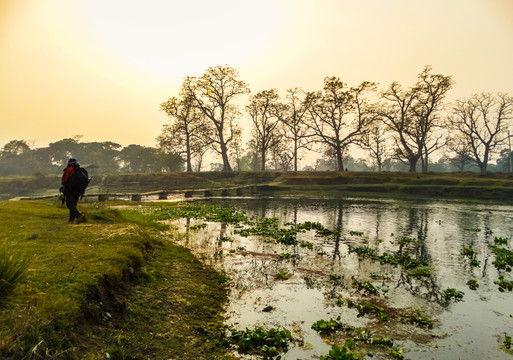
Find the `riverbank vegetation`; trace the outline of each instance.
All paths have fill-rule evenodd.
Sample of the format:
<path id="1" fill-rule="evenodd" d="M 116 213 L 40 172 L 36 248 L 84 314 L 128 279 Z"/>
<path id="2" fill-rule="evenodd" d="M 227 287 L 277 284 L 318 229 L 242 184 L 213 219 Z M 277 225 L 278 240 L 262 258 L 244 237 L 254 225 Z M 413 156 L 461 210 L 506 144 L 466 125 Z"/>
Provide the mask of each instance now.
<path id="1" fill-rule="evenodd" d="M 151 173 L 103 175 L 92 169 L 89 174 L 94 177 L 85 195 L 142 193 L 164 191 L 175 192 L 196 191 L 196 195 L 204 196 L 206 190 L 220 194 L 220 189 L 230 189 L 226 195 L 249 195 L 257 193 L 286 193 L 306 194 L 314 192 L 340 196 L 363 195 L 374 197 L 387 196 L 402 196 L 445 197 L 479 199 L 492 199 L 506 201 L 513 199 L 513 178 L 510 174 L 500 173 L 481 174 L 472 172 L 454 173 L 365 172 L 256 172 L 233 172 L 229 173 L 217 172 L 193 173 Z M 46 196 L 57 195 L 60 182 L 60 176 L 45 176 L 40 174 L 33 176 L 12 176 L 0 177 L 0 198 L 7 199 L 18 196 Z"/>
<path id="2" fill-rule="evenodd" d="M 2 250 L 8 250 L 12 256 L 1 259 L 0 274 L 3 282 L 7 269 L 23 264 L 23 278 L 8 278 L 13 288 L 3 289 L 0 301 L 0 358 L 5 359 L 144 359 L 230 359 L 226 349 L 214 344 L 222 330 L 222 310 L 227 297 L 224 276 L 203 265 L 187 250 L 159 237 L 159 233 L 167 228 L 148 219 L 138 212 L 118 211 L 100 204 L 80 204 L 90 220 L 86 224 L 72 225 L 67 224 L 67 209 L 54 199 L 50 200 L 16 202 L 0 201 L 0 217 L 2 221 L 0 240 Z"/>

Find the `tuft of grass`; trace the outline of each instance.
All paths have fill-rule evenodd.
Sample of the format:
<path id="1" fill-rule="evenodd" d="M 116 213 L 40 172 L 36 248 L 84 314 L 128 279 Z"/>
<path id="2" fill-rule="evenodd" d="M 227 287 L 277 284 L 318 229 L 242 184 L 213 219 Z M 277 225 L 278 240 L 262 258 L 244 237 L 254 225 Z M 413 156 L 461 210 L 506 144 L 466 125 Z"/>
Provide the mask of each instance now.
<path id="1" fill-rule="evenodd" d="M 6 244 L 0 244 L 0 301 L 4 300 L 9 296 L 16 286 L 19 283 L 24 279 L 26 269 L 29 265 L 29 259 L 22 254 Z"/>

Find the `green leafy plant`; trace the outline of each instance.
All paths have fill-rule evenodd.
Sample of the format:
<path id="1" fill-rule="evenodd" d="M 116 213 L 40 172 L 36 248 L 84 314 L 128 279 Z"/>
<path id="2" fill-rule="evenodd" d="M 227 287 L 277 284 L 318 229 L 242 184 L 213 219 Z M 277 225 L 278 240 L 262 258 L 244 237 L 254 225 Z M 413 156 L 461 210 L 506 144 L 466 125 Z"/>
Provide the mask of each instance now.
<path id="1" fill-rule="evenodd" d="M 498 270 L 505 270 L 508 272 L 510 272 L 512 268 L 513 264 L 513 252 L 510 250 L 505 248 L 495 247 L 494 250 L 496 256 L 496 260 L 492 262 Z"/>
<path id="2" fill-rule="evenodd" d="M 313 324 L 312 324 L 311 328 L 318 332 L 327 333 L 329 333 L 338 330 L 345 330 L 345 331 L 354 329 L 354 327 L 345 324 L 340 321 L 340 316 L 336 318 L 338 319 L 323 320 L 323 319 L 317 321 Z"/>
<path id="3" fill-rule="evenodd" d="M 298 257 L 298 255 L 296 254 L 284 253 L 282 253 L 277 256 L 281 259 L 289 259 Z"/>
<path id="4" fill-rule="evenodd" d="M 508 350 L 512 350 L 512 337 L 506 334 L 504 336 L 504 345 Z"/>
<path id="5" fill-rule="evenodd" d="M 478 259 L 472 258 L 470 262 L 470 264 L 472 267 L 476 267 L 480 265 L 480 261 L 476 260 Z"/>
<path id="6" fill-rule="evenodd" d="M 456 303 L 457 302 L 462 300 L 464 295 L 464 292 L 456 290 L 455 288 L 449 288 L 444 291 L 444 295 L 447 301 L 448 300 L 454 299 Z"/>
<path id="7" fill-rule="evenodd" d="M 251 330 L 247 328 L 244 330 L 232 330 L 231 336 L 227 338 L 224 338 L 224 344 L 237 346 L 238 351 L 244 353 L 251 353 L 260 354 L 268 357 L 276 356 L 281 352 L 285 352 L 288 348 L 289 342 L 292 338 L 290 331 L 286 329 L 280 330 L 272 328 L 268 330 L 258 328 Z"/>
<path id="8" fill-rule="evenodd" d="M 508 245 L 508 241 L 509 241 L 507 238 L 497 237 L 494 238 L 494 243 L 497 245 Z"/>
<path id="9" fill-rule="evenodd" d="M 349 352 L 348 348 L 344 347 L 339 347 L 338 345 L 334 344 L 328 354 L 323 356 L 320 356 L 320 360 L 358 360 L 359 358 L 358 356 Z"/>
<path id="10" fill-rule="evenodd" d="M 367 246 L 354 247 L 350 246 L 349 247 L 349 253 L 357 253 L 358 257 L 364 258 L 368 257 L 374 259 L 376 256 L 376 251 Z"/>
<path id="11" fill-rule="evenodd" d="M 373 285 L 370 281 L 361 282 L 357 280 L 353 275 L 352 277 L 353 285 L 358 288 L 361 289 L 362 289 L 369 293 L 376 295 L 378 295 L 379 291 L 379 289 Z"/>
<path id="12" fill-rule="evenodd" d="M 343 276 L 339 274 L 333 273 L 329 275 L 329 279 L 332 281 L 338 281 L 344 278 L 343 277 Z"/>
<path id="13" fill-rule="evenodd" d="M 403 353 L 402 349 L 392 349 L 391 352 L 393 358 L 398 359 L 403 359 Z"/>
<path id="14" fill-rule="evenodd" d="M 283 269 L 280 269 L 276 275 L 276 278 L 284 280 L 288 280 L 289 278 L 288 276 Z"/>
<path id="15" fill-rule="evenodd" d="M 348 301 L 348 307 L 354 307 L 358 312 L 358 317 L 360 317 L 369 314 L 375 314 L 380 321 L 386 321 L 388 320 L 388 316 L 385 312 L 384 308 L 383 308 L 372 303 L 367 301 L 355 304 L 354 302 L 350 301 Z"/>
<path id="16" fill-rule="evenodd" d="M 203 224 L 193 225 L 188 228 L 191 230 L 195 230 L 204 229 L 208 227 L 207 223 L 201 223 Z"/>
<path id="17" fill-rule="evenodd" d="M 361 231 L 356 231 L 350 230 L 349 233 L 350 235 L 355 236 L 363 236 L 364 233 Z"/>
<path id="18" fill-rule="evenodd" d="M 479 286 L 478 282 L 475 280 L 472 279 L 468 281 L 467 284 L 471 290 L 477 290 L 477 289 Z"/>
<path id="19" fill-rule="evenodd" d="M 407 274 L 408 276 L 415 277 L 419 279 L 422 277 L 430 277 L 431 275 L 430 269 L 426 267 L 422 267 L 411 270 Z"/>
<path id="20" fill-rule="evenodd" d="M 412 314 L 408 317 L 403 319 L 404 322 L 411 324 L 417 325 L 421 327 L 433 328 L 433 320 L 423 315 L 421 311 L 416 311 L 416 312 Z"/>
<path id="21" fill-rule="evenodd" d="M 474 255 L 474 251 L 472 247 L 472 246 L 468 247 L 463 247 L 461 251 L 461 253 L 462 255 L 472 257 Z"/>
<path id="22" fill-rule="evenodd" d="M 499 280 L 495 282 L 493 282 L 499 286 L 499 291 L 504 292 L 505 290 L 512 291 L 513 289 L 513 281 L 506 280 L 503 276 L 499 276 Z"/>
<path id="23" fill-rule="evenodd" d="M 302 241 L 300 245 L 301 247 L 305 247 L 309 249 L 310 250 L 312 250 L 314 245 L 312 242 L 306 241 Z"/>
<path id="24" fill-rule="evenodd" d="M 417 240 L 409 237 L 403 236 L 398 241 L 399 244 L 403 246 L 411 243 L 416 241 Z"/>

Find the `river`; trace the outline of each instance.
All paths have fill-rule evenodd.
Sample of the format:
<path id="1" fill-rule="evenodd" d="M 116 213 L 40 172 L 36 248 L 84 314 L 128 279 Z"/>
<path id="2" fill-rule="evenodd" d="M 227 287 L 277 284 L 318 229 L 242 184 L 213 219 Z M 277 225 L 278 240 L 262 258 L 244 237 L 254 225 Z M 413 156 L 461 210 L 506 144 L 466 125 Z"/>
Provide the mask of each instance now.
<path id="1" fill-rule="evenodd" d="M 344 342 L 342 337 L 318 335 L 311 325 L 321 319 L 339 318 L 349 325 L 368 328 L 377 334 L 388 336 L 394 340 L 394 348 L 401 348 L 405 359 L 512 359 L 501 347 L 505 334 L 513 335 L 513 293 L 507 290 L 500 292 L 497 283 L 500 275 L 511 282 L 511 273 L 494 267 L 496 238 L 511 239 L 513 232 L 513 207 L 488 203 L 436 200 L 407 200 L 352 198 L 345 199 L 280 197 L 242 198 L 212 198 L 201 202 L 234 208 L 254 219 L 274 218 L 280 227 L 289 228 L 301 223 L 315 222 L 334 232 L 324 236 L 310 229 L 297 235 L 298 245 L 284 245 L 260 235 L 240 236 L 240 227 L 194 219 L 181 219 L 173 222 L 184 235 L 179 240 L 204 261 L 227 273 L 231 280 L 231 292 L 226 321 L 230 328 L 242 329 L 260 327 L 288 328 L 296 339 L 281 359 L 316 359 L 329 352 L 332 343 Z M 397 256 L 407 255 L 427 263 L 428 276 L 412 276 L 407 268 L 375 260 L 385 253 Z M 349 299 L 355 303 L 367 301 L 383 305 L 390 317 L 388 321 L 378 321 L 375 316 L 360 316 L 355 308 L 347 305 Z M 433 328 L 420 327 L 400 321 L 408 314 L 417 311 L 433 320 Z M 445 298 L 445 290 L 451 288 L 465 293 L 461 301 Z M 379 350 L 372 351 L 373 359 L 391 358 L 390 353 Z M 378 292 L 371 294 L 359 285 L 368 281 Z M 375 258 L 361 256 L 355 249 L 366 249 L 375 254 Z M 476 290 L 470 290 L 468 280 L 476 280 L 479 286 Z M 461 253 L 464 248 L 473 250 L 471 256 Z M 500 246 L 511 250 L 512 244 L 510 239 L 508 244 Z"/>

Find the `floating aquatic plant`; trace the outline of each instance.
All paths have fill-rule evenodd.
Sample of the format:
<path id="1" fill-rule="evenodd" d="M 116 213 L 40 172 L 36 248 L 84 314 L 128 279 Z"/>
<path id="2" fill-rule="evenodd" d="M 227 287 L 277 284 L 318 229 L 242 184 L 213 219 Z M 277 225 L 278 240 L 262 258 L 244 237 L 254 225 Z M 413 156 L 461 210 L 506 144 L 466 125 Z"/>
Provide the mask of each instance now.
<path id="1" fill-rule="evenodd" d="M 289 278 L 289 277 L 285 272 L 283 269 L 280 269 L 276 275 L 276 278 L 284 280 L 288 280 Z"/>
<path id="2" fill-rule="evenodd" d="M 409 237 L 403 236 L 398 241 L 399 244 L 403 246 L 411 243 L 416 241 L 417 240 Z"/>
<path id="3" fill-rule="evenodd" d="M 510 241 L 506 238 L 499 237 L 495 237 L 494 240 L 495 245 L 508 245 L 508 241 Z"/>
<path id="4" fill-rule="evenodd" d="M 504 248 L 499 247 L 495 247 L 494 250 L 496 256 L 496 260 L 492 262 L 498 270 L 505 270 L 508 272 L 510 272 L 513 266 L 513 253 L 511 250 Z"/>
<path id="5" fill-rule="evenodd" d="M 416 312 L 412 314 L 408 317 L 401 320 L 407 323 L 417 325 L 423 327 L 432 328 L 433 326 L 433 320 L 423 315 L 421 311 L 416 311 Z"/>
<path id="6" fill-rule="evenodd" d="M 415 277 L 418 279 L 422 278 L 423 277 L 430 277 L 431 275 L 430 269 L 426 267 L 421 267 L 412 270 L 407 273 L 408 276 Z"/>
<path id="7" fill-rule="evenodd" d="M 368 314 L 372 314 L 376 315 L 377 319 L 380 321 L 388 321 L 388 315 L 385 311 L 383 307 L 378 306 L 370 302 L 366 301 L 358 303 L 354 303 L 353 301 L 349 300 L 347 302 L 350 308 L 354 307 L 358 312 L 358 317 L 360 317 Z"/>
<path id="8" fill-rule="evenodd" d="M 354 329 L 354 327 L 346 324 L 340 321 L 340 316 L 335 319 L 325 320 L 321 319 L 312 324 L 311 328 L 318 332 L 327 333 L 334 332 L 332 331 L 340 330 L 349 331 Z"/>
<path id="9" fill-rule="evenodd" d="M 499 291 L 504 292 L 505 290 L 512 291 L 513 289 L 513 281 L 506 280 L 503 276 L 499 276 L 499 280 L 495 282 L 493 282 L 499 286 Z"/>
<path id="10" fill-rule="evenodd" d="M 479 285 L 477 281 L 472 279 L 467 282 L 467 284 L 471 290 L 478 290 L 476 289 L 480 286 Z"/>
<path id="11" fill-rule="evenodd" d="M 234 345 L 236 346 L 239 352 L 260 354 L 266 357 L 270 357 L 277 356 L 281 352 L 287 351 L 289 342 L 292 338 L 290 331 L 286 329 L 279 330 L 272 328 L 268 330 L 258 328 L 251 330 L 246 328 L 245 330 L 232 330 L 231 336 L 222 339 L 222 343 L 227 346 Z"/>
<path id="12" fill-rule="evenodd" d="M 371 283 L 370 282 L 370 281 L 361 282 L 357 280 L 353 275 L 352 277 L 353 285 L 358 288 L 361 289 L 365 290 L 365 291 L 375 295 L 378 295 L 379 291 L 379 289 Z"/>
<path id="13" fill-rule="evenodd" d="M 320 360 L 357 360 L 360 358 L 355 354 L 351 353 L 347 347 L 339 347 L 338 345 L 334 344 L 333 343 L 332 347 L 327 355 L 321 356 L 320 355 Z"/>
<path id="14" fill-rule="evenodd" d="M 463 299 L 464 293 L 464 292 L 456 290 L 455 288 L 449 288 L 444 291 L 444 295 L 447 300 L 450 300 L 454 298 L 455 302 L 461 301 Z"/>

